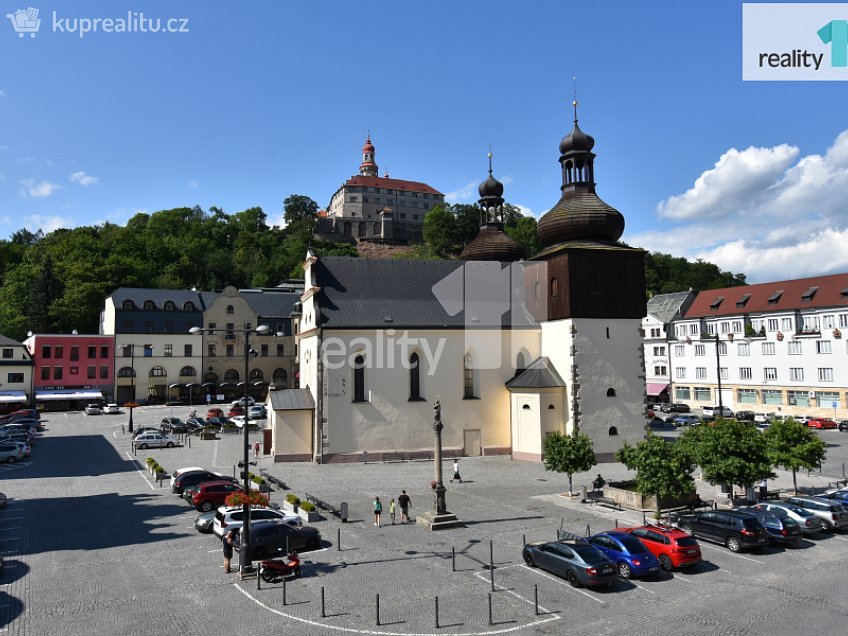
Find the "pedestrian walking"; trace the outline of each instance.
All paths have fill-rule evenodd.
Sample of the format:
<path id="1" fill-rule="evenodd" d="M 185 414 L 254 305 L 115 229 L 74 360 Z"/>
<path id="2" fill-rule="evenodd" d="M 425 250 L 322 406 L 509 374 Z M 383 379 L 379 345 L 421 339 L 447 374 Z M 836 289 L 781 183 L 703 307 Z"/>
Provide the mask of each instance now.
<path id="1" fill-rule="evenodd" d="M 453 463 L 453 476 L 451 482 L 455 480 L 462 484 L 462 479 L 460 475 L 458 459 L 455 459 Z"/>
<path id="2" fill-rule="evenodd" d="M 401 510 L 401 524 L 405 524 L 409 519 L 408 512 L 411 505 L 411 500 L 404 489 L 401 494 L 398 498 L 398 504 Z"/>
<path id="3" fill-rule="evenodd" d="M 233 555 L 234 543 L 234 531 L 230 530 L 223 538 L 223 547 L 224 567 L 225 573 L 231 573 L 231 560 Z"/>
<path id="4" fill-rule="evenodd" d="M 255 459 L 258 459 L 260 450 L 260 442 L 256 441 L 253 448 L 254 452 L 254 455 Z"/>
<path id="5" fill-rule="evenodd" d="M 389 503 L 389 513 L 391 521 L 391 525 L 395 525 L 396 515 L 396 502 L 394 498 L 392 498 Z"/>
<path id="6" fill-rule="evenodd" d="M 377 527 L 381 527 L 382 502 L 380 500 L 379 496 L 375 496 L 375 499 L 373 503 L 374 521 L 374 525 Z"/>
<path id="7" fill-rule="evenodd" d="M 768 493 L 768 484 L 767 479 L 762 479 L 759 484 L 759 495 L 760 501 L 766 500 Z"/>

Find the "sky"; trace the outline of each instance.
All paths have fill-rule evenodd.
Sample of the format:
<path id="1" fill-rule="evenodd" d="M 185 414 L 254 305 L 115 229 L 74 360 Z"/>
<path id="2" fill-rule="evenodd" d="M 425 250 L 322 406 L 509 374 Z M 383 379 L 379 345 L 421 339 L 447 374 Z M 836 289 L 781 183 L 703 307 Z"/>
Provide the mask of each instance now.
<path id="1" fill-rule="evenodd" d="M 370 130 L 381 175 L 426 182 L 458 203 L 473 203 L 487 170 L 487 154 L 491 143 L 495 174 L 505 185 L 505 198 L 538 218 L 553 206 L 560 196 L 559 140 L 572 129 L 575 76 L 580 127 L 595 138 L 595 176 L 599 196 L 626 216 L 625 243 L 654 251 L 709 261 L 758 283 L 848 270 L 848 119 L 844 114 L 848 83 L 803 81 L 759 82 L 742 80 L 742 3 L 728 0 L 693 0 L 669 2 L 593 0 L 377 2 L 363 1 L 153 2 L 31 0 L 43 23 L 36 37 L 18 37 L 7 15 L 30 6 L 29 0 L 0 1 L 0 238 L 23 228 L 45 231 L 109 222 L 124 225 L 134 214 L 184 206 L 221 207 L 229 214 L 260 205 L 273 225 L 282 225 L 282 201 L 292 193 L 309 195 L 323 207 L 345 179 L 358 172 L 364 138 Z M 93 20 L 125 18 L 130 11 L 172 26 L 175 32 L 79 32 Z"/>

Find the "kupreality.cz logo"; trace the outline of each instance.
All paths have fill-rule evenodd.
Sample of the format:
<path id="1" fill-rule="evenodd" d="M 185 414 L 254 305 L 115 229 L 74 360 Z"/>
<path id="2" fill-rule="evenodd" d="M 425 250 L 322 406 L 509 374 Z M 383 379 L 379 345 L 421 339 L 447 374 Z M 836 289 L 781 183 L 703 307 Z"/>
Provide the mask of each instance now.
<path id="1" fill-rule="evenodd" d="M 45 25 L 45 29 L 60 34 L 70 34 L 83 38 L 91 34 L 150 33 L 162 33 L 169 34 L 189 32 L 189 19 L 182 17 L 151 17 L 140 11 L 128 11 L 125 15 L 113 16 L 65 16 L 54 10 L 50 15 L 51 20 Z M 28 36 L 33 39 L 41 31 L 42 21 L 39 8 L 29 7 L 6 14 L 14 31 L 20 39 Z"/>
<path id="2" fill-rule="evenodd" d="M 789 3 L 785 4 L 769 3 L 744 3 L 743 8 L 743 80 L 768 81 L 807 81 L 814 80 L 843 81 L 848 80 L 848 3 Z"/>

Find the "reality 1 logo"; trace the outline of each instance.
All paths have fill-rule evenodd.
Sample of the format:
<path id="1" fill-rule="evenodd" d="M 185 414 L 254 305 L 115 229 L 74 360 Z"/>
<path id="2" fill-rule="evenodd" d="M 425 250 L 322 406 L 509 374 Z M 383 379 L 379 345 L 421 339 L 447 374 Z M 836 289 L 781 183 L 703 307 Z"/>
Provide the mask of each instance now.
<path id="1" fill-rule="evenodd" d="M 832 20 L 816 32 L 824 44 L 830 44 L 831 50 L 831 67 L 844 67 L 848 66 L 848 21 L 844 20 Z"/>
<path id="2" fill-rule="evenodd" d="M 787 52 L 759 52 L 759 68 L 766 66 L 773 68 L 811 68 L 817 71 L 821 68 L 825 54 L 798 48 Z M 831 20 L 817 31 L 818 36 L 824 44 L 829 44 L 831 49 L 831 67 L 848 67 L 848 20 Z"/>

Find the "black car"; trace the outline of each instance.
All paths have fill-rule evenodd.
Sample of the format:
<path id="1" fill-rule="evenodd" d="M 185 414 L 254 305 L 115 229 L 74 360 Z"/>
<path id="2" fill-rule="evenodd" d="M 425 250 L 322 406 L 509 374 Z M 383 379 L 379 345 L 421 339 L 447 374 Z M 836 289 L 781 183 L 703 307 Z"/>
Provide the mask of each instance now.
<path id="1" fill-rule="evenodd" d="M 594 546 L 579 540 L 562 540 L 549 542 L 536 542 L 525 545 L 522 556 L 526 564 L 531 567 L 539 567 L 564 578 L 574 587 L 584 586 L 604 586 L 611 587 L 618 577 L 618 571 L 615 563 L 600 550 Z"/>
<path id="2" fill-rule="evenodd" d="M 134 438 L 146 432 L 161 433 L 160 429 L 155 428 L 151 427 L 141 427 L 139 428 L 135 428 L 132 434 Z"/>
<path id="3" fill-rule="evenodd" d="M 178 417 L 166 417 L 161 420 L 160 430 L 169 433 L 183 433 L 187 432 L 187 424 Z"/>
<path id="4" fill-rule="evenodd" d="M 848 421 L 844 420 L 838 423 L 838 430 L 842 432 L 844 432 L 848 431 Z"/>
<path id="5" fill-rule="evenodd" d="M 737 411 L 735 415 L 737 421 L 754 421 L 755 413 L 752 411 L 741 410 L 743 411 Z"/>
<path id="6" fill-rule="evenodd" d="M 769 540 L 768 534 L 764 526 L 756 516 L 743 512 L 732 510 L 715 511 L 679 514 L 676 523 L 678 528 L 699 539 L 704 539 L 726 545 L 731 551 L 736 552 L 746 548 L 760 547 L 768 544 Z"/>
<path id="7" fill-rule="evenodd" d="M 310 526 L 295 526 L 275 521 L 264 521 L 250 525 L 250 552 L 252 560 L 259 560 L 284 554 L 286 550 L 293 550 L 298 551 L 319 549 L 321 542 L 321 536 L 318 530 Z M 235 549 L 240 552 L 240 532 L 236 532 Z"/>
<path id="8" fill-rule="evenodd" d="M 212 481 L 219 481 L 223 480 L 237 483 L 237 479 L 209 471 L 194 471 L 181 474 L 175 479 L 172 488 L 172 493 L 182 495 L 186 487 L 196 485 L 203 482 Z"/>
<path id="9" fill-rule="evenodd" d="M 758 518 L 765 528 L 769 538 L 773 542 L 781 544 L 794 545 L 798 545 L 802 537 L 802 533 L 800 525 L 793 519 L 785 515 L 780 515 L 762 510 L 758 510 L 751 508 L 740 508 L 739 511 L 745 513 L 750 514 Z"/>

